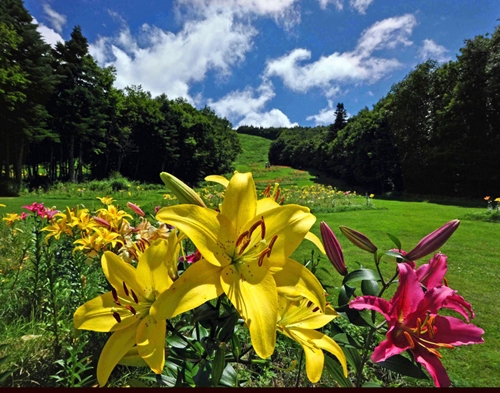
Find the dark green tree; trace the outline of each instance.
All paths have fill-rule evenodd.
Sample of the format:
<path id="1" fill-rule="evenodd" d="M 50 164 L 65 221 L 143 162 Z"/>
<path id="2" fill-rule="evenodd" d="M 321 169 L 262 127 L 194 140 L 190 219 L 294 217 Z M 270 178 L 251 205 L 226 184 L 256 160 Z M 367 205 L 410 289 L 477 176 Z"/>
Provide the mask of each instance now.
<path id="1" fill-rule="evenodd" d="M 55 83 L 50 61 L 50 46 L 45 43 L 37 29 L 37 25 L 33 23 L 33 19 L 24 6 L 22 0 L 0 0 L 0 43 L 1 47 L 0 70 L 0 89 L 5 90 L 0 99 L 0 136 L 3 142 L 0 149 L 5 176 L 10 177 L 12 167 L 17 185 L 20 186 L 23 177 L 22 170 L 29 154 L 31 145 L 47 138 L 54 138 L 46 123 L 48 116 L 46 105 Z"/>

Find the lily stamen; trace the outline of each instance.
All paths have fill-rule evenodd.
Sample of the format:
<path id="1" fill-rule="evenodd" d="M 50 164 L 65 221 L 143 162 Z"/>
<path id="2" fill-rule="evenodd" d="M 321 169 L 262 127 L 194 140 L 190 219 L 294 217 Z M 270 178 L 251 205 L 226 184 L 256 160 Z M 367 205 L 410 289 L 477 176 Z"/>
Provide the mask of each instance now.
<path id="1" fill-rule="evenodd" d="M 409 344 L 411 349 L 413 349 L 415 348 L 415 344 L 413 339 L 411 335 L 407 331 L 403 331 L 403 333 Z"/>

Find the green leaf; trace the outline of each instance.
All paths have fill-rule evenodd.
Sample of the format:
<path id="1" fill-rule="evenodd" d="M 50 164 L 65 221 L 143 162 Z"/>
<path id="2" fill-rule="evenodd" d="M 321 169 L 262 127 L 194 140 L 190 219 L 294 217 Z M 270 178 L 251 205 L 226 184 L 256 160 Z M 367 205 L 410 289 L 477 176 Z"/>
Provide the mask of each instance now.
<path id="1" fill-rule="evenodd" d="M 363 294 L 365 295 L 374 296 L 378 296 L 380 289 L 377 281 L 375 280 L 362 280 L 361 285 L 361 289 Z"/>
<path id="2" fill-rule="evenodd" d="M 359 353 L 358 349 L 344 346 L 342 349 L 346 357 L 346 359 L 350 366 L 353 367 L 357 372 L 361 366 L 362 368 L 362 362 Z"/>
<path id="3" fill-rule="evenodd" d="M 220 385 L 221 385 L 229 387 L 239 387 L 244 386 L 244 385 L 246 381 L 243 381 L 243 383 L 238 379 L 238 375 L 234 369 L 231 364 L 228 363 L 224 369 L 220 381 Z"/>
<path id="4" fill-rule="evenodd" d="M 403 259 L 403 257 L 401 253 L 394 251 L 388 251 L 384 252 L 384 256 L 385 255 L 397 258 L 398 259 Z"/>
<path id="5" fill-rule="evenodd" d="M 427 375 L 423 372 L 419 364 L 414 363 L 405 357 L 401 355 L 395 355 L 383 361 L 376 364 L 387 369 L 398 373 L 402 375 L 420 379 L 428 379 Z"/>
<path id="6" fill-rule="evenodd" d="M 354 271 L 345 276 L 343 282 L 341 283 L 345 284 L 365 280 L 377 280 L 378 278 L 377 274 L 372 270 L 370 269 L 363 269 L 363 268 Z"/>
<path id="7" fill-rule="evenodd" d="M 226 351 L 226 344 L 222 342 L 216 352 L 212 365 L 212 386 L 216 387 L 219 383 L 226 365 L 225 357 Z"/>
<path id="8" fill-rule="evenodd" d="M 237 335 L 235 333 L 231 338 L 230 342 L 231 346 L 231 349 L 234 356 L 238 360 L 241 355 L 241 345 Z"/>
<path id="9" fill-rule="evenodd" d="M 338 298 L 338 305 L 340 306 L 344 306 L 348 304 L 351 297 L 354 293 L 356 288 L 345 284 L 341 287 Z"/>
<path id="10" fill-rule="evenodd" d="M 342 367 L 338 361 L 334 359 L 327 353 L 325 353 L 325 366 L 324 370 L 336 381 L 339 387 L 353 387 L 352 383 L 349 379 L 344 376 L 343 372 Z"/>
<path id="11" fill-rule="evenodd" d="M 395 236 L 389 233 L 386 233 L 387 235 L 392 241 L 396 246 L 398 250 L 400 250 L 402 249 L 400 240 Z"/>

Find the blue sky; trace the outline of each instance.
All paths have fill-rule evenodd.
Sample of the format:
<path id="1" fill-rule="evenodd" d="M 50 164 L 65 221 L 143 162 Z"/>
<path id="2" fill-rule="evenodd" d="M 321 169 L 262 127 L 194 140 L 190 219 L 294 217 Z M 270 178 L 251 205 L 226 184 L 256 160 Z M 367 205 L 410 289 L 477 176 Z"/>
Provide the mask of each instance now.
<path id="1" fill-rule="evenodd" d="M 90 52 L 101 66 L 114 65 L 117 71 L 116 87 L 140 85 L 154 96 L 164 92 L 170 99 L 182 96 L 199 109 L 208 104 L 220 117 L 225 117 L 236 127 L 246 125 L 283 127 L 326 125 L 333 123 L 335 106 L 341 101 L 349 114 L 353 115 L 366 106 L 370 108 L 418 64 L 429 58 L 442 62 L 455 60 L 465 40 L 494 31 L 500 17 L 500 1 L 494 0 L 177 0 L 24 0 L 25 6 L 35 19 L 45 40 L 52 45 L 59 40 L 68 40 L 75 25 L 80 25 L 90 45 Z"/>

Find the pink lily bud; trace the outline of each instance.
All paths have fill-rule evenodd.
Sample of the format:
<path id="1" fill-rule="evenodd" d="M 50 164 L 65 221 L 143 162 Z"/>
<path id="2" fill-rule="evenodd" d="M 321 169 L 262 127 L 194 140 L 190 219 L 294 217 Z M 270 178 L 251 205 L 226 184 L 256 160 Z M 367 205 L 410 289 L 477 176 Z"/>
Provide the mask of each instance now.
<path id="1" fill-rule="evenodd" d="M 336 237 L 333 232 L 324 221 L 320 223 L 320 228 L 321 234 L 327 257 L 335 268 L 340 274 L 344 276 L 348 274 L 347 268 L 345 264 L 342 249 Z"/>
<path id="2" fill-rule="evenodd" d="M 457 218 L 447 223 L 441 227 L 424 237 L 420 241 L 411 251 L 407 253 L 406 258 L 410 260 L 416 260 L 432 253 L 438 250 L 451 236 L 458 227 L 460 222 Z"/>
<path id="3" fill-rule="evenodd" d="M 105 227 L 109 229 L 111 225 L 110 224 L 108 221 L 102 218 L 96 216 L 92 216 L 93 220 L 100 225 Z"/>
<path id="4" fill-rule="evenodd" d="M 145 216 L 145 214 L 143 210 L 137 205 L 131 202 L 127 202 L 127 206 L 141 217 Z"/>
<path id="5" fill-rule="evenodd" d="M 361 249 L 371 253 L 375 253 L 377 251 L 377 247 L 363 234 L 357 231 L 352 229 L 345 226 L 339 226 L 341 231 L 352 243 Z"/>

